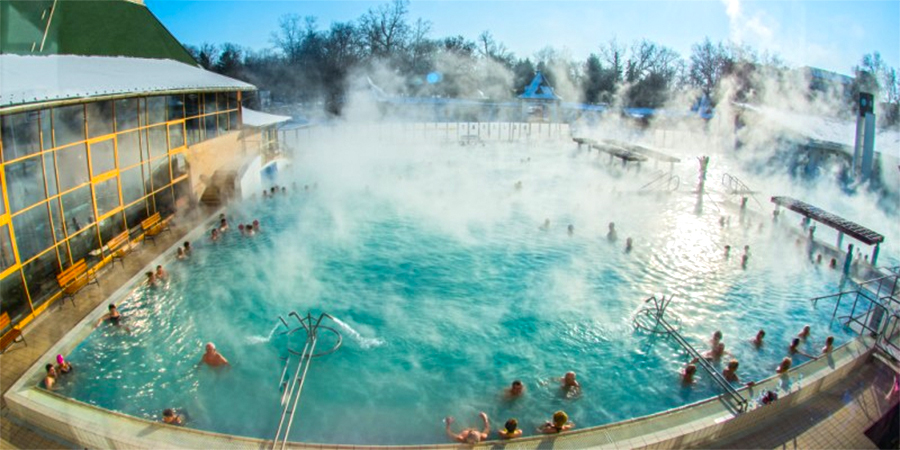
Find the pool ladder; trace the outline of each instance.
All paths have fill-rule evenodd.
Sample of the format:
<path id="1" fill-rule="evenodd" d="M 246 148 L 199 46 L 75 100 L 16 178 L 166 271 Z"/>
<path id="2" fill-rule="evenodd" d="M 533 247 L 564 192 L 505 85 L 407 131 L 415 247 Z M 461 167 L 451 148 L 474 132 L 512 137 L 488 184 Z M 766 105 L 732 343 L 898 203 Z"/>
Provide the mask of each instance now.
<path id="1" fill-rule="evenodd" d="M 278 317 L 288 330 L 282 334 L 289 335 L 301 329 L 305 329 L 306 335 L 305 344 L 301 352 L 297 352 L 288 348 L 288 356 L 281 359 L 285 361 L 280 380 L 279 386 L 282 391 L 281 401 L 282 411 L 277 431 L 272 443 L 272 449 L 285 449 L 299 403 L 303 387 L 312 359 L 332 353 L 340 347 L 342 340 L 340 333 L 329 327 L 320 324 L 324 317 L 334 318 L 324 312 L 315 320 L 310 313 L 303 319 L 294 311 L 288 315 L 295 318 L 301 326 L 291 329 L 284 317 Z M 320 328 L 330 331 L 337 336 L 337 342 L 329 351 L 315 353 L 315 349 L 318 342 L 318 332 Z M 292 377 L 287 379 L 293 355 L 299 357 Z"/>
<path id="2" fill-rule="evenodd" d="M 723 391 L 727 399 L 731 401 L 729 405 L 739 413 L 747 412 L 748 402 L 715 367 L 694 348 L 664 317 L 665 310 L 675 296 L 670 296 L 667 300 L 664 295 L 660 300 L 654 295 L 645 300 L 645 306 L 638 311 L 633 320 L 634 327 L 650 332 L 666 334 L 674 338 L 677 343 L 709 374 L 711 378 Z M 652 300 L 653 306 L 648 305 Z"/>

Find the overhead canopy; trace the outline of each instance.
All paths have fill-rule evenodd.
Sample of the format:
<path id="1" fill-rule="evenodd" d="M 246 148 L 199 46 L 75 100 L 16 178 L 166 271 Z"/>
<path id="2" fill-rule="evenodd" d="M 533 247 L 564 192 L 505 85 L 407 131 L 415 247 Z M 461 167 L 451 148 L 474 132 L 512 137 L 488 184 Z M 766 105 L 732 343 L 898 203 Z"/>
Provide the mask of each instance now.
<path id="1" fill-rule="evenodd" d="M 253 110 L 246 107 L 242 109 L 242 122 L 244 126 L 259 127 L 263 127 L 285 122 L 289 121 L 293 118 L 289 116 L 276 115 Z"/>
<path id="2" fill-rule="evenodd" d="M 243 91 L 256 89 L 253 85 L 189 65 L 171 60 L 119 57 L 59 55 L 43 56 L 26 56 L 2 54 L 0 60 L 0 110 L 26 105 L 40 105 L 74 99 L 87 99 L 119 96 L 127 94 L 140 95 L 159 93 L 211 91 Z"/>
<path id="3" fill-rule="evenodd" d="M 791 210 L 831 227 L 867 245 L 872 245 L 881 243 L 884 239 L 883 235 L 853 222 L 796 199 L 789 197 L 774 196 L 770 199 L 773 203 Z"/>

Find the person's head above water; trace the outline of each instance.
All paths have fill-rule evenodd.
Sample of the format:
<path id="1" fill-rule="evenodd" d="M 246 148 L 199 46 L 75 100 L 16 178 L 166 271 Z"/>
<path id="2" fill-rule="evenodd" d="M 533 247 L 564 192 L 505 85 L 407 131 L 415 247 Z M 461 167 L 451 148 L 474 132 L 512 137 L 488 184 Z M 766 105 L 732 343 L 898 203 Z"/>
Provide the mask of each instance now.
<path id="1" fill-rule="evenodd" d="M 522 392 L 524 388 L 524 387 L 523 383 L 519 380 L 515 380 L 514 382 L 513 380 L 510 390 L 510 392 L 514 394 L 518 394 Z"/>
<path id="2" fill-rule="evenodd" d="M 208 342 L 205 347 L 206 352 L 208 353 L 212 353 L 216 351 L 216 347 L 215 346 L 212 342 Z"/>
<path id="3" fill-rule="evenodd" d="M 566 413 L 560 410 L 554 413 L 553 418 L 553 424 L 557 429 L 561 429 L 568 421 L 568 417 Z"/>
<path id="4" fill-rule="evenodd" d="M 117 309 L 116 305 L 114 304 L 109 304 L 108 306 L 108 310 L 111 312 Z"/>

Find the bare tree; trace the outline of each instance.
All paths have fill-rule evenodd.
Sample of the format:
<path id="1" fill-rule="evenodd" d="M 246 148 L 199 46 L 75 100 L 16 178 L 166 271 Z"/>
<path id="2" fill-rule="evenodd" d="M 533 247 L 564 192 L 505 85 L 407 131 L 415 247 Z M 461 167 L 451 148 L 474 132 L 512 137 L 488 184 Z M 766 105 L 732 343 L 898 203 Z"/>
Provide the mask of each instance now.
<path id="1" fill-rule="evenodd" d="M 404 47 L 410 34 L 410 27 L 406 22 L 406 17 L 408 13 L 408 0 L 394 0 L 393 2 L 369 9 L 360 19 L 360 27 L 364 37 L 366 45 L 371 55 L 377 57 L 389 57 Z"/>
<path id="2" fill-rule="evenodd" d="M 301 17 L 295 13 L 282 16 L 279 20 L 279 30 L 272 33 L 271 39 L 274 45 L 280 49 L 289 62 L 297 62 L 299 55 L 304 33 L 301 23 Z"/>
<path id="3" fill-rule="evenodd" d="M 692 47 L 692 54 L 690 58 L 690 64 L 688 80 L 691 85 L 700 88 L 711 100 L 715 90 L 723 76 L 729 63 L 729 56 L 721 42 L 714 45 L 707 36 L 702 43 L 696 44 Z"/>

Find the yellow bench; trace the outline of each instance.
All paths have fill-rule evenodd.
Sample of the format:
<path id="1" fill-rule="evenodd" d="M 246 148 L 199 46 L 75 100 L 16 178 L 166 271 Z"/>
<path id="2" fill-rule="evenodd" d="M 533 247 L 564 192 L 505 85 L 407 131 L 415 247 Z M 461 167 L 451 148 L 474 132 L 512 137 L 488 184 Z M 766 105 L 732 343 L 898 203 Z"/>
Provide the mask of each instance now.
<path id="1" fill-rule="evenodd" d="M 132 249 L 130 244 L 128 231 L 124 231 L 119 235 L 111 239 L 107 244 L 108 251 L 111 255 L 113 263 L 118 259 L 124 269 L 124 256 L 128 254 Z"/>
<path id="2" fill-rule="evenodd" d="M 24 343 L 27 347 L 27 343 L 24 338 L 24 337 L 19 329 L 13 327 L 11 330 L 0 338 L 0 353 L 5 352 L 8 347 L 15 343 L 20 342 Z M 3 312 L 0 316 L 0 330 L 1 330 L 10 324 L 10 318 L 7 312 Z"/>
<path id="3" fill-rule="evenodd" d="M 90 283 L 100 285 L 95 275 L 90 272 L 84 259 L 81 259 L 70 267 L 57 275 L 58 282 L 63 292 L 63 301 L 68 297 L 74 305 L 74 295 Z"/>
<path id="4" fill-rule="evenodd" d="M 144 238 L 147 239 L 153 240 L 155 246 L 155 238 L 164 231 L 168 231 L 169 229 L 167 221 L 161 220 L 160 212 L 156 212 L 141 223 L 144 234 Z"/>

